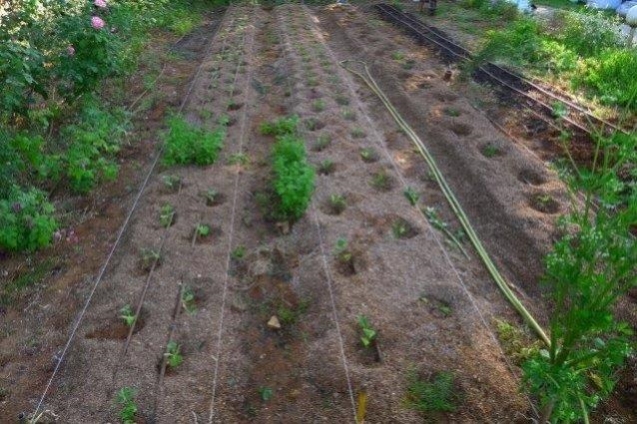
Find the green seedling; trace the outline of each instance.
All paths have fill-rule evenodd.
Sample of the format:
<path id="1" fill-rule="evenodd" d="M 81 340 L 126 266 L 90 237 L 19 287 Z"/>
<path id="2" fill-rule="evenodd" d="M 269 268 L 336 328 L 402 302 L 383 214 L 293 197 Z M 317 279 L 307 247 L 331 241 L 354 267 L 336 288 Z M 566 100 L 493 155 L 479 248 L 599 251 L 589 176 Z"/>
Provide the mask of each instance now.
<path id="1" fill-rule="evenodd" d="M 126 305 L 120 309 L 120 317 L 128 327 L 132 327 L 136 320 L 136 317 L 134 313 L 131 308 L 131 306 L 127 304 L 128 305 Z"/>
<path id="2" fill-rule="evenodd" d="M 165 175 L 163 176 L 162 177 L 162 181 L 164 185 L 168 190 L 173 191 L 178 191 L 181 186 L 181 179 L 179 176 L 173 175 Z"/>
<path id="3" fill-rule="evenodd" d="M 449 107 L 444 109 L 444 113 L 449 116 L 454 117 L 456 117 L 460 116 L 460 112 L 459 110 L 454 108 Z"/>
<path id="4" fill-rule="evenodd" d="M 319 174 L 328 175 L 332 173 L 335 169 L 335 165 L 333 161 L 329 159 L 326 159 L 319 164 L 318 169 L 317 169 Z"/>
<path id="5" fill-rule="evenodd" d="M 350 100 L 347 96 L 341 95 L 337 95 L 335 98 L 336 103 L 342 106 L 346 106 L 350 104 Z"/>
<path id="6" fill-rule="evenodd" d="M 196 236 L 199 237 L 206 237 L 210 235 L 211 233 L 211 229 L 209 225 L 205 224 L 198 224 L 195 228 Z"/>
<path id="7" fill-rule="evenodd" d="M 173 206 L 169 204 L 165 204 L 167 205 L 162 206 L 160 212 L 160 223 L 162 227 L 166 228 L 172 225 L 174 221 L 175 211 Z"/>
<path id="8" fill-rule="evenodd" d="M 367 135 L 366 134 L 361 128 L 356 128 L 351 131 L 351 136 L 354 138 L 363 138 Z"/>
<path id="9" fill-rule="evenodd" d="M 425 216 L 431 225 L 436 229 L 443 232 L 447 237 L 463 254 L 467 259 L 470 258 L 468 254 L 461 244 L 459 237 L 450 231 L 449 226 L 446 222 L 442 220 L 437 211 L 434 207 L 426 207 L 420 210 Z M 464 235 L 464 232 L 459 233 Z"/>
<path id="10" fill-rule="evenodd" d="M 268 387 L 260 387 L 258 390 L 259 395 L 262 401 L 265 402 L 271 400 L 274 395 L 274 393 L 272 389 Z"/>
<path id="11" fill-rule="evenodd" d="M 485 157 L 490 158 L 494 157 L 500 154 L 500 148 L 492 144 L 486 144 L 482 149 L 482 153 Z"/>
<path id="12" fill-rule="evenodd" d="M 334 254 L 339 262 L 346 264 L 351 263 L 353 259 L 353 255 L 349 248 L 347 239 L 343 238 L 339 238 L 336 243 L 334 250 Z"/>
<path id="13" fill-rule="evenodd" d="M 248 164 L 249 164 L 250 160 L 249 156 L 247 154 L 243 153 L 236 153 L 234 154 L 233 154 L 229 157 L 228 162 L 231 165 L 240 165 L 244 166 Z"/>
<path id="14" fill-rule="evenodd" d="M 319 81 L 315 78 L 311 77 L 312 78 L 307 78 L 307 80 L 306 85 L 309 87 L 315 87 L 319 85 Z"/>
<path id="15" fill-rule="evenodd" d="M 361 329 L 361 334 L 360 339 L 363 347 L 367 349 L 373 347 L 377 341 L 377 337 L 378 333 L 371 325 L 367 317 L 361 314 L 358 319 L 358 323 Z"/>
<path id="16" fill-rule="evenodd" d="M 118 392 L 116 398 L 118 404 L 120 404 L 121 408 L 119 415 L 120 419 L 123 424 L 134 424 L 136 415 L 138 410 L 138 407 L 134 400 L 135 393 L 136 393 L 134 389 L 129 387 L 122 387 Z"/>
<path id="17" fill-rule="evenodd" d="M 329 205 L 330 209 L 334 214 L 338 215 L 342 213 L 346 208 L 346 200 L 344 196 L 336 194 L 331 194 L 329 200 Z"/>
<path id="18" fill-rule="evenodd" d="M 419 194 L 411 187 L 407 187 L 404 191 L 403 193 L 404 195 L 412 206 L 416 206 L 419 200 Z"/>
<path id="19" fill-rule="evenodd" d="M 378 160 L 378 156 L 375 150 L 371 148 L 362 148 L 360 152 L 361 159 L 365 162 L 368 163 L 374 162 Z"/>
<path id="20" fill-rule="evenodd" d="M 403 238 L 407 236 L 409 232 L 409 226 L 404 220 L 400 219 L 394 222 L 392 226 L 392 232 L 395 238 L 399 239 Z"/>
<path id="21" fill-rule="evenodd" d="M 314 144 L 312 149 L 315 151 L 320 152 L 326 149 L 331 143 L 331 139 L 329 135 L 325 134 L 321 134 L 317 139 L 317 140 Z"/>
<path id="22" fill-rule="evenodd" d="M 342 115 L 344 119 L 351 121 L 355 121 L 356 119 L 356 113 L 352 110 L 347 108 L 342 110 Z"/>
<path id="23" fill-rule="evenodd" d="M 278 137 L 286 135 L 293 135 L 297 133 L 297 129 L 299 121 L 298 116 L 293 115 L 293 116 L 282 118 L 269 122 L 265 122 L 261 124 L 260 129 L 261 134 L 266 135 Z"/>
<path id="24" fill-rule="evenodd" d="M 196 310 L 196 297 L 194 292 L 192 288 L 186 285 L 183 289 L 181 297 L 181 303 L 184 310 L 188 313 L 194 313 Z"/>
<path id="25" fill-rule="evenodd" d="M 176 368 L 183 363 L 183 357 L 180 352 L 180 347 L 178 343 L 174 341 L 170 341 L 167 346 L 166 351 L 164 355 L 166 358 L 166 362 L 168 366 L 172 369 Z"/>
<path id="26" fill-rule="evenodd" d="M 216 203 L 219 199 L 219 193 L 217 190 L 213 189 L 209 189 L 203 193 L 203 195 L 206 201 L 206 205 L 208 206 L 212 206 L 216 204 Z"/>
<path id="27" fill-rule="evenodd" d="M 142 269 L 147 272 L 151 270 L 154 264 L 159 264 L 161 260 L 161 256 L 159 251 L 153 249 L 145 248 L 140 251 Z"/>
<path id="28" fill-rule="evenodd" d="M 243 246 L 238 246 L 238 247 L 234 249 L 231 253 L 231 257 L 236 260 L 240 260 L 244 258 L 246 254 L 246 248 Z"/>
<path id="29" fill-rule="evenodd" d="M 291 308 L 285 305 L 280 305 L 277 309 L 277 316 L 282 324 L 290 325 L 296 323 L 301 315 L 306 312 L 309 306 L 309 302 L 305 300 L 301 300 L 296 308 Z"/>
<path id="30" fill-rule="evenodd" d="M 316 118 L 312 117 L 307 119 L 304 123 L 307 129 L 311 131 L 315 131 L 322 128 L 324 126 L 323 122 Z"/>
<path id="31" fill-rule="evenodd" d="M 552 113 L 555 118 L 560 119 L 561 119 L 568 115 L 568 110 L 565 104 L 561 102 L 554 102 L 552 105 Z"/>
<path id="32" fill-rule="evenodd" d="M 317 100 L 312 103 L 312 107 L 313 111 L 317 112 L 321 112 L 325 110 L 326 105 L 324 100 L 318 99 L 320 100 Z"/>
<path id="33" fill-rule="evenodd" d="M 389 191 L 392 187 L 392 180 L 390 176 L 383 170 L 382 170 L 372 176 L 372 181 L 371 183 L 374 188 L 380 191 Z"/>
<path id="34" fill-rule="evenodd" d="M 401 61 L 405 58 L 405 54 L 402 52 L 398 51 L 393 53 L 392 54 L 391 56 L 394 61 Z"/>
<path id="35" fill-rule="evenodd" d="M 407 401 L 409 406 L 415 410 L 423 413 L 440 412 L 451 412 L 455 411 L 458 398 L 454 385 L 454 378 L 452 372 L 441 372 L 436 374 L 431 381 L 420 379 L 416 373 L 412 372 L 408 378 L 409 382 L 407 393 Z"/>

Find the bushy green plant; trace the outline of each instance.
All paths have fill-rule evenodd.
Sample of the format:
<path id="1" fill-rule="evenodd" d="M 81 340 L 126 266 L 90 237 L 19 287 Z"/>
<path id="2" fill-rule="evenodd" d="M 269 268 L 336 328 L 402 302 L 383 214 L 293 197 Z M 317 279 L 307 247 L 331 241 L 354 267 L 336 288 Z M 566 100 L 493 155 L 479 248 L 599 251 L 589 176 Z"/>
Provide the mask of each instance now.
<path id="1" fill-rule="evenodd" d="M 128 387 L 124 387 L 118 391 L 116 398 L 121 407 L 120 414 L 119 412 L 120 419 L 123 424 L 134 424 L 136 416 L 138 409 L 138 407 L 134 399 L 136 392 L 133 388 Z"/>
<path id="2" fill-rule="evenodd" d="M 14 185 L 10 190 L 6 199 L 0 199 L 0 249 L 7 251 L 20 251 L 24 250 L 31 251 L 49 245 L 52 240 L 52 236 L 57 228 L 57 223 L 54 217 L 54 207 L 48 202 L 47 197 L 43 192 L 34 188 L 24 190 Z"/>
<path id="3" fill-rule="evenodd" d="M 502 30 L 491 30 L 487 32 L 487 41 L 476 56 L 476 63 L 504 58 L 513 63 L 518 63 L 537 62 L 541 57 L 541 36 L 542 30 L 540 24 L 530 18 L 522 18 L 513 22 L 506 28 Z"/>
<path id="4" fill-rule="evenodd" d="M 168 129 L 163 135 L 165 146 L 164 157 L 163 161 L 167 165 L 188 164 L 209 165 L 215 162 L 222 147 L 225 136 L 225 128 L 221 127 L 211 132 L 189 123 L 181 116 L 175 115 L 168 119 Z"/>
<path id="5" fill-rule="evenodd" d="M 600 97 L 603 102 L 609 104 L 617 104 L 637 109 L 637 79 L 635 78 L 634 69 L 637 69 L 637 51 L 628 49 L 606 49 L 597 56 L 584 61 L 583 66 L 583 72 L 576 76 L 575 83 L 593 88 Z"/>
<path id="6" fill-rule="evenodd" d="M 309 205 L 314 189 L 315 170 L 307 163 L 305 147 L 302 141 L 288 132 L 286 135 L 279 136 L 273 150 L 273 171 L 274 175 L 273 184 L 277 200 L 275 215 L 277 219 L 293 221 L 298 219 L 302 216 Z M 286 131 L 294 131 L 291 127 L 287 127 Z"/>

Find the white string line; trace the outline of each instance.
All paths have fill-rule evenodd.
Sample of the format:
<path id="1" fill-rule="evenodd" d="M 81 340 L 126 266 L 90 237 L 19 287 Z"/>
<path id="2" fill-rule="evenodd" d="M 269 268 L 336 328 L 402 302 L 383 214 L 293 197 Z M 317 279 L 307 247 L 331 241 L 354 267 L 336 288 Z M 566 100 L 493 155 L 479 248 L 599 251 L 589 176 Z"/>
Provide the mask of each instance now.
<path id="1" fill-rule="evenodd" d="M 42 394 L 32 417 L 37 417 L 40 409 L 43 403 L 64 359 L 82 321 L 90 304 L 96 290 L 101 282 L 107 268 L 115 252 L 119 246 L 124 233 L 127 228 L 131 218 L 148 183 L 164 150 L 164 146 L 162 143 L 137 193 L 133 203 L 119 231 L 116 239 L 110 251 L 86 300 L 82 309 L 78 315 L 68 339 L 52 373 Z M 180 114 L 191 92 L 196 80 L 201 71 L 203 64 L 203 59 L 200 64 L 185 96 L 179 108 Z M 213 44 L 212 41 L 204 57 L 205 58 L 209 53 Z"/>
<path id="2" fill-rule="evenodd" d="M 228 235 L 228 248 L 226 258 L 226 263 L 224 281 L 222 292 L 221 308 L 217 333 L 217 338 L 216 357 L 212 357 L 215 362 L 214 370 L 208 422 L 212 423 L 215 411 L 215 404 L 220 362 L 222 354 L 221 346 L 223 334 L 225 311 L 229 281 L 229 272 L 231 264 L 235 225 L 236 205 L 237 207 L 239 181 L 242 173 L 237 171 L 235 176 L 229 234 Z M 243 145 L 245 134 L 246 119 L 248 106 L 248 98 L 251 91 L 249 87 L 245 90 L 244 99 L 244 109 L 242 114 L 242 118 L 239 141 L 239 154 L 243 154 Z M 255 32 L 254 16 L 253 15 L 249 26 L 252 30 L 248 53 L 251 60 L 254 48 Z M 251 78 L 253 70 L 253 65 L 249 63 L 250 69 L 246 78 L 248 82 Z M 252 8 L 252 14 L 255 15 L 255 8 Z"/>
<path id="3" fill-rule="evenodd" d="M 337 332 L 338 337 L 340 354 L 346 377 L 351 405 L 354 418 L 354 422 L 357 422 L 357 415 L 355 398 L 348 365 L 344 347 L 344 339 L 341 331 L 333 287 L 333 281 L 329 265 L 327 261 L 322 233 L 314 201 L 312 201 L 311 204 L 312 214 L 314 218 L 313 222 L 314 222 L 319 240 L 319 244 L 322 262 L 326 278 L 326 284 L 328 289 L 332 311 L 333 319 Z"/>
<path id="4" fill-rule="evenodd" d="M 479 317 L 488 334 L 498 349 L 502 358 L 503 358 L 511 375 L 517 379 L 518 377 L 514 371 L 514 369 L 497 338 L 485 318 L 474 297 L 468 289 L 458 270 L 451 259 L 446 249 L 440 240 L 439 234 L 434 230 L 430 222 L 419 212 L 421 219 L 425 224 L 430 234 L 443 254 L 447 263 L 453 271 L 458 281 L 458 284 L 466 295 Z M 409 187 L 408 186 L 398 165 L 385 145 L 382 138 L 379 134 L 374 123 L 363 107 L 361 102 L 352 86 L 351 76 L 343 69 L 339 69 L 338 72 L 345 76 L 346 85 L 357 107 L 364 115 L 371 129 L 377 145 L 381 146 L 382 150 L 390 162 L 394 171 L 405 188 Z M 331 48 L 321 41 L 328 53 L 335 62 L 337 60 Z M 530 398 L 526 396 L 533 410 L 537 413 L 534 405 Z M 358 45 L 362 50 L 366 51 L 366 47 Z M 313 31 L 317 34 L 316 27 Z"/>
<path id="5" fill-rule="evenodd" d="M 332 311 L 332 316 L 338 337 L 340 356 L 345 374 L 348 387 L 348 391 L 354 419 L 355 423 L 357 419 L 356 405 L 353 386 L 351 379 L 350 371 L 345 353 L 345 344 L 340 325 L 338 315 L 338 310 L 336 303 L 333 286 L 333 280 L 324 246 L 324 241 L 314 200 L 311 200 L 311 209 L 314 219 L 312 220 L 316 228 L 318 237 L 321 260 L 326 279 L 325 281 L 330 297 L 330 303 Z M 288 54 L 296 53 L 286 32 L 283 36 Z M 276 19 L 281 27 L 285 26 L 287 29 L 287 22 L 283 22 L 279 14 Z M 303 20 L 303 15 L 299 17 Z"/>

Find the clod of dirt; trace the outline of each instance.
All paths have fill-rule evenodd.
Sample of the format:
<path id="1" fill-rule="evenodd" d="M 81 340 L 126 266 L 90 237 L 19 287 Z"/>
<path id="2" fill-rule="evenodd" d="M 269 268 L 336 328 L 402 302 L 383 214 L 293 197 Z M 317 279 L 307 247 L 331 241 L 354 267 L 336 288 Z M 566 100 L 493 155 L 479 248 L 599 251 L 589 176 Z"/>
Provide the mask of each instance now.
<path id="1" fill-rule="evenodd" d="M 473 127 L 471 125 L 463 123 L 457 122 L 450 125 L 449 128 L 453 133 L 461 137 L 470 135 L 473 131 Z"/>
<path id="2" fill-rule="evenodd" d="M 546 183 L 547 181 L 546 177 L 540 173 L 532 169 L 525 169 L 520 171 L 518 175 L 518 180 L 524 183 L 529 185 L 538 186 Z"/>
<path id="3" fill-rule="evenodd" d="M 531 196 L 529 203 L 532 208 L 540 212 L 548 214 L 554 214 L 560 211 L 560 205 L 551 195 L 543 193 L 537 193 Z"/>
<path id="4" fill-rule="evenodd" d="M 277 316 L 276 317 L 275 315 L 271 317 L 267 323 L 268 328 L 272 329 L 273 330 L 277 330 L 281 329 L 281 325 L 279 320 Z"/>

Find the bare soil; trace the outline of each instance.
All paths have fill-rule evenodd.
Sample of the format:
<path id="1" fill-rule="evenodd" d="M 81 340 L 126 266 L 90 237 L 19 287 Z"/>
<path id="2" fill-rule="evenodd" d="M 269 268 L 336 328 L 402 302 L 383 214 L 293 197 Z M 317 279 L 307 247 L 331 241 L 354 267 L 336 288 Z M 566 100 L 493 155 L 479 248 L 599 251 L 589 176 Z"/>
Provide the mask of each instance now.
<path id="1" fill-rule="evenodd" d="M 217 31 L 202 35 L 208 44 L 198 49 L 182 75 L 190 75 L 202 64 L 183 112 L 189 121 L 214 129 L 222 115 L 230 119 L 220 160 L 208 167 L 159 168 L 150 181 L 119 248 L 89 306 L 44 402 L 47 419 L 64 423 L 113 422 L 118 419 L 117 390 L 134 387 L 138 422 L 282 422 L 354 422 L 361 393 L 367 394 L 366 423 L 463 422 L 528 422 L 533 414 L 529 399 L 519 392 L 520 373 L 504 355 L 495 335 L 493 318 L 519 321 L 467 243 L 468 259 L 430 224 L 419 208 L 433 207 L 453 232 L 460 227 L 422 159 L 372 92 L 339 64 L 344 60 L 365 60 L 382 89 L 431 150 L 489 252 L 526 305 L 543 324 L 547 319 L 540 285 L 541 259 L 552 243 L 555 218 L 569 206 L 563 186 L 533 150 L 506 137 L 469 100 L 436 57 L 366 11 L 351 7 L 308 8 L 297 4 L 265 8 L 230 6 Z M 43 279 L 39 290 L 5 309 L 2 345 L 2 387 L 11 388 L 0 404 L 1 421 L 13 422 L 19 412 L 33 412 L 90 288 L 131 200 L 123 186 L 137 186 L 141 172 L 129 171 L 95 209 L 100 211 L 75 229 L 80 242 L 63 255 L 60 245 L 42 255 L 63 266 Z M 259 134 L 260 123 L 290 114 L 298 115 L 311 164 L 334 162 L 332 171 L 318 174 L 312 204 L 303 218 L 289 226 L 268 219 L 271 138 Z M 409 407 L 406 394 L 410 374 L 427 377 L 441 371 L 452 371 L 460 401 L 455 412 L 424 416 Z M 366 316 L 379 335 L 371 349 L 362 347 L 359 317 Z M 140 270 L 140 250 L 149 248 L 161 250 L 161 265 Z M 125 304 L 143 311 L 133 330 L 123 326 L 119 311 Z M 184 362 L 174 369 L 165 366 L 166 345 L 177 341 Z M 179 218 L 169 227 L 159 225 L 160 208 L 168 203 L 174 207 Z M 193 231 L 200 222 L 211 226 L 211 235 L 193 244 Z M 178 190 L 167 190 L 162 177 L 178 175 L 182 182 Z M 411 206 L 403 193 L 408 187 L 419 193 L 417 207 Z M 172 95 L 173 106 L 186 94 L 183 78 Z M 347 240 L 347 258 L 334 250 L 341 239 Z M 334 211 L 331 195 L 342 195 L 345 204 Z M 149 127 L 155 135 L 163 115 L 159 111 Z M 620 411 L 631 401 L 620 395 L 614 400 Z M 212 202 L 203 195 L 211 188 L 220 194 Z M 151 140 L 143 154 L 151 155 L 157 144 Z M 182 300 L 185 291 L 193 294 L 188 304 Z"/>

